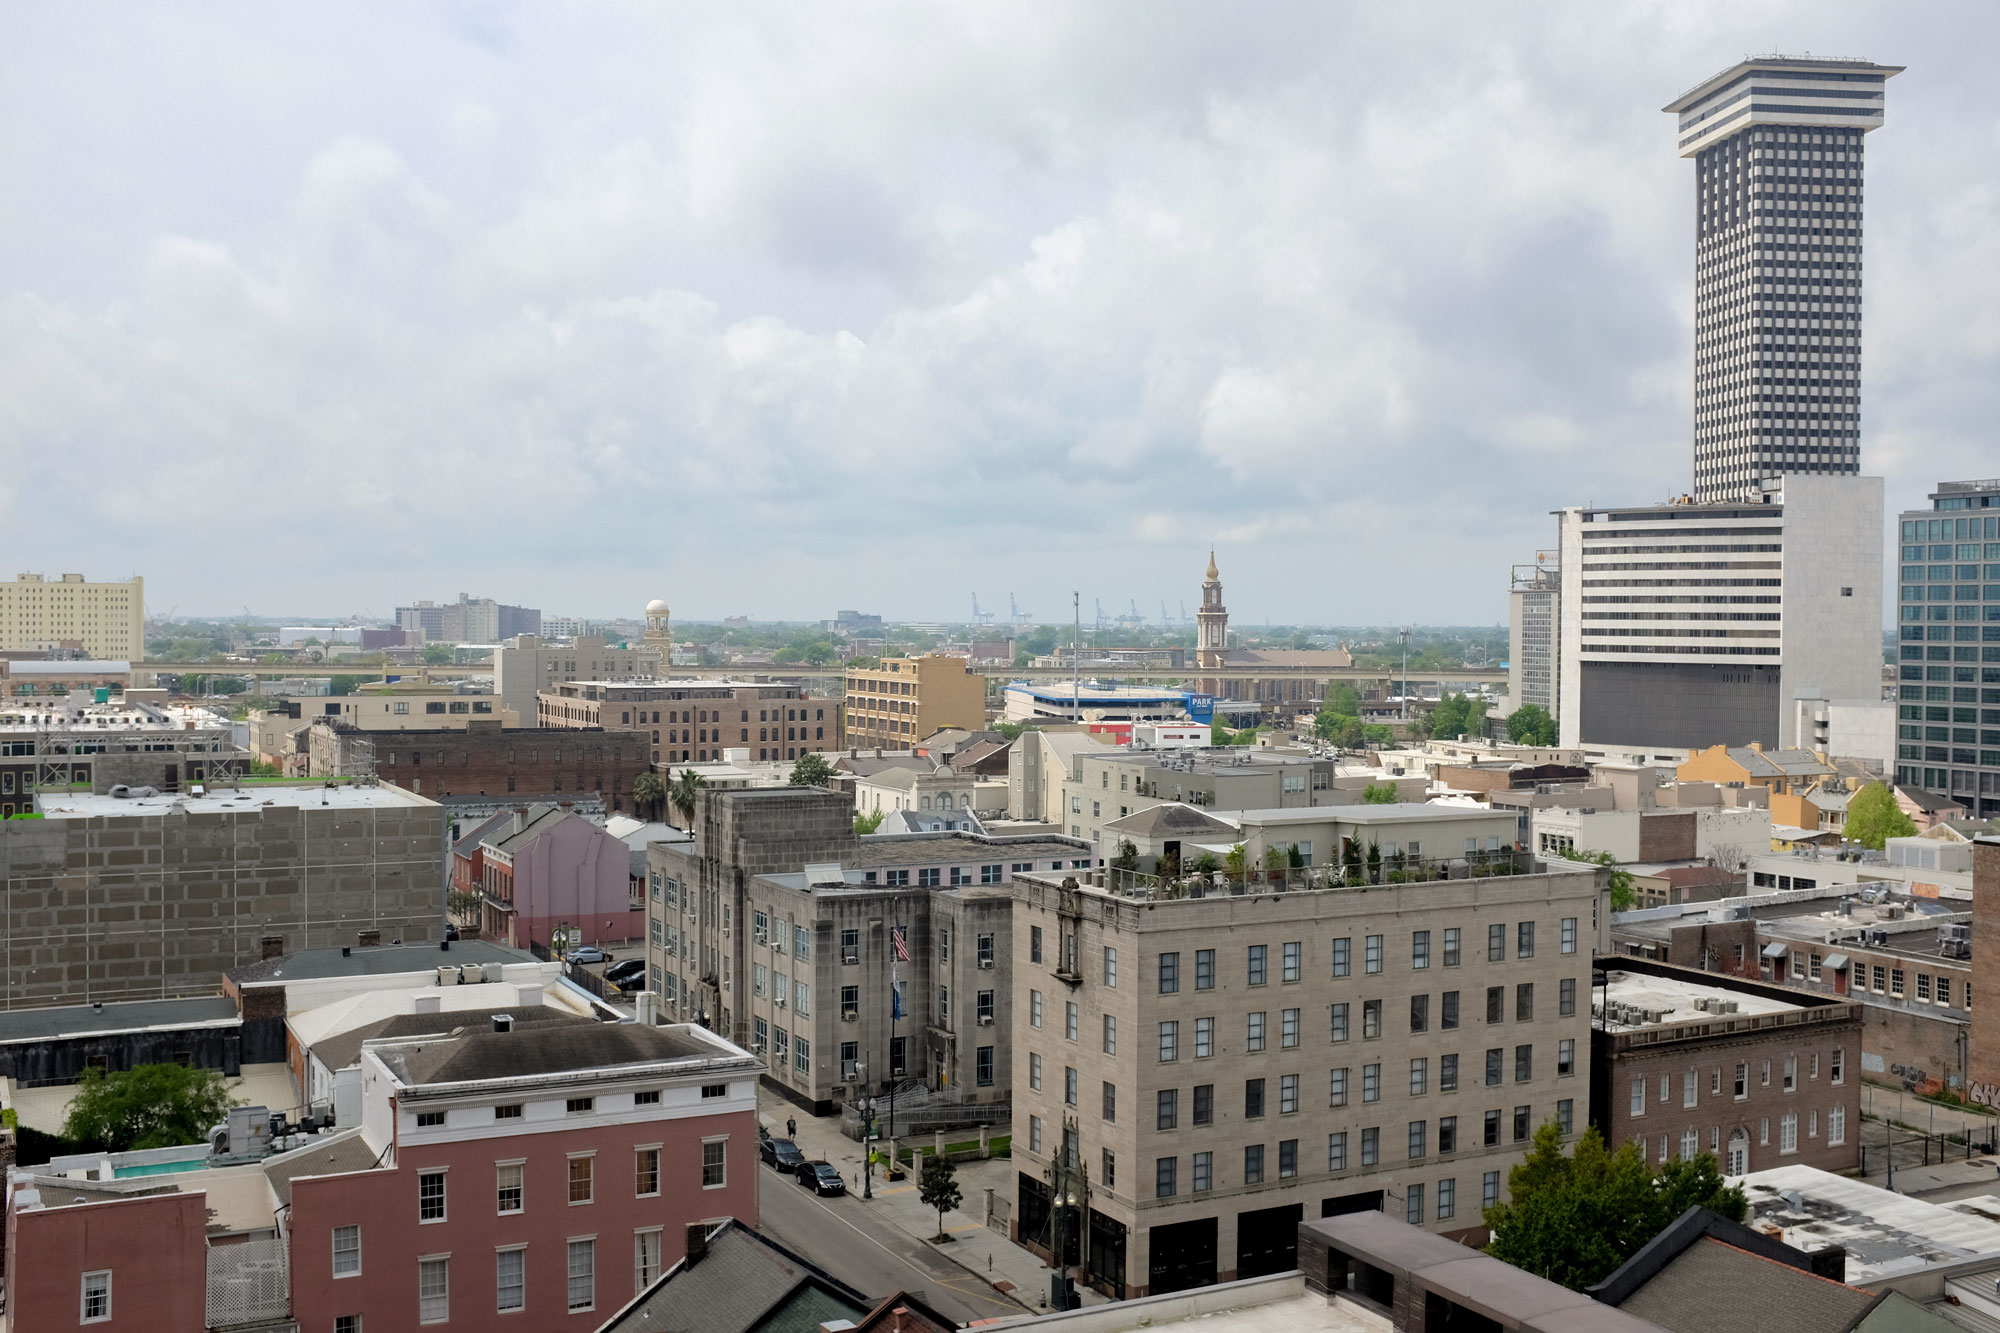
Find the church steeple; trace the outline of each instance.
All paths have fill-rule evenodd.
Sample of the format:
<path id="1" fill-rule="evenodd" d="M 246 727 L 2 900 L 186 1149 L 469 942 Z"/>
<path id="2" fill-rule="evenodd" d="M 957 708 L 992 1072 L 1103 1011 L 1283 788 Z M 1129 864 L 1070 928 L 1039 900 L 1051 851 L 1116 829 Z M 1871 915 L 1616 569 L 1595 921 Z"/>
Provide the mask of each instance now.
<path id="1" fill-rule="evenodd" d="M 1197 640 L 1196 663 L 1198 669 L 1216 669 L 1227 665 L 1227 612 L 1222 599 L 1222 587 L 1213 549 L 1211 549 L 1197 620 Z M 1221 695 L 1223 682 L 1218 678 L 1205 678 L 1200 681 L 1200 687 L 1204 692 Z"/>

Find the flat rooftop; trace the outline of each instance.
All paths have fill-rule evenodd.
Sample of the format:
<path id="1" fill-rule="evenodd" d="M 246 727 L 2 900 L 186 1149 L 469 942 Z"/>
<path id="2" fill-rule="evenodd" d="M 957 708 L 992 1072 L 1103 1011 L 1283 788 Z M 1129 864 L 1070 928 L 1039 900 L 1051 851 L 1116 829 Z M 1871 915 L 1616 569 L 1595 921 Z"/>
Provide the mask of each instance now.
<path id="1" fill-rule="evenodd" d="M 539 964 L 532 954 L 483 940 L 460 940 L 443 950 L 437 943 L 354 947 L 347 951 L 335 948 L 307 950 L 280 958 L 261 960 L 229 971 L 229 978 L 241 985 L 362 976 L 376 976 L 431 972 L 440 966 L 494 963 L 507 964 Z"/>
<path id="2" fill-rule="evenodd" d="M 1782 1227 L 1784 1243 L 1807 1252 L 1838 1245 L 1847 1249 L 1846 1282 L 1863 1287 L 1875 1280 L 2000 1252 L 2000 1199 L 1989 1195 L 1938 1205 L 1801 1164 L 1755 1171 L 1740 1179 L 1749 1201 L 1748 1224 Z"/>
<path id="3" fill-rule="evenodd" d="M 552 1076 L 579 1072 L 683 1062 L 741 1061 L 748 1072 L 759 1067 L 755 1057 L 689 1025 L 660 1026 L 579 1021 L 535 1023 L 503 1033 L 484 1026 L 469 1028 L 444 1037 L 379 1044 L 364 1048 L 376 1054 L 404 1087 Z"/>
<path id="4" fill-rule="evenodd" d="M 1059 1330 L 1063 1333 L 1124 1333 L 1139 1330 L 1188 1328 L 1206 1333 L 1382 1333 L 1388 1322 L 1381 1317 L 1346 1305 L 1335 1305 L 1324 1296 L 1306 1289 L 1302 1275 L 1296 1272 L 1215 1285 L 1171 1294 L 1109 1303 L 1067 1312 L 1005 1317 L 992 1322 L 994 1329 L 1030 1328 Z"/>
<path id="5" fill-rule="evenodd" d="M 0 1043 L 44 1040 L 111 1033 L 229 1025 L 240 1021 L 235 1003 L 225 997 L 123 1002 L 0 1011 Z"/>
<path id="6" fill-rule="evenodd" d="M 297 786 L 251 786 L 240 789 L 216 788 L 197 798 L 185 792 L 124 798 L 88 793 L 42 793 L 37 799 L 37 807 L 46 818 L 99 818 L 163 815 L 181 806 L 194 813 L 252 813 L 264 809 L 323 808 L 347 810 L 403 809 L 433 807 L 436 803 L 392 785 L 349 783 L 331 786 L 314 783 Z"/>
<path id="7" fill-rule="evenodd" d="M 1335 821 L 1360 825 L 1384 825 L 1458 821 L 1482 818 L 1514 825 L 1518 817 L 1513 810 L 1495 810 L 1482 805 L 1433 802 L 1402 802 L 1393 804 L 1356 804 L 1246 810 L 1217 815 L 1233 823 L 1279 824 Z"/>
<path id="8" fill-rule="evenodd" d="M 1805 1009 L 1805 1005 L 1732 988 L 1612 969 L 1607 972 L 1607 981 L 1593 998 L 1593 1007 L 1601 1001 L 1607 1008 L 1600 1025 L 1606 1032 L 1631 1032 L 1707 1019 L 1709 1015 L 1695 1004 L 1698 999 L 1720 999 L 1736 1002 L 1736 1014 L 1753 1017 Z M 1615 1004 L 1662 1014 L 1660 1021 L 1613 1022 L 1610 1006 Z"/>

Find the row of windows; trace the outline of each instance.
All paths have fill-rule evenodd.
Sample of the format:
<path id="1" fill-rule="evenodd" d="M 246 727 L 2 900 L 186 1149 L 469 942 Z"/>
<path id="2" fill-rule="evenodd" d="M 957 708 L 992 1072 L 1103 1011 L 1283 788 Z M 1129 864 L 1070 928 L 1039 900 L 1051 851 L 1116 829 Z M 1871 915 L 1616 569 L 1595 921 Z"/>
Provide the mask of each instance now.
<path id="1" fill-rule="evenodd" d="M 597 1237 L 585 1237 L 566 1240 L 563 1304 L 569 1314 L 590 1311 L 596 1307 Z M 418 1260 L 419 1324 L 445 1323 L 451 1319 L 451 1255 L 421 1256 Z M 495 1249 L 493 1270 L 495 1313 L 516 1313 L 527 1309 L 526 1263 L 528 1245 L 522 1244 Z M 635 1297 L 657 1281 L 663 1271 L 663 1229 L 649 1228 L 633 1232 L 633 1270 Z M 334 1333 L 364 1333 L 360 1314 L 341 1314 L 334 1317 Z M 108 1318 L 109 1301 L 107 1280 L 103 1304 Z"/>
<path id="2" fill-rule="evenodd" d="M 525 1212 L 526 1159 L 495 1162 L 495 1212 L 502 1215 Z M 592 1204 L 598 1200 L 595 1150 L 566 1155 L 566 1203 L 570 1205 Z M 447 1170 L 440 1169 L 417 1172 L 419 1224 L 447 1222 Z M 634 1197 L 658 1197 L 661 1193 L 660 1144 L 639 1146 L 634 1151 L 632 1174 Z M 361 1272 L 359 1224 L 334 1228 L 334 1277 L 353 1276 Z M 726 1184 L 726 1137 L 704 1141 L 701 1188 L 717 1188 Z"/>
<path id="3" fill-rule="evenodd" d="M 1683 1070 L 1681 1081 L 1681 1107 L 1690 1108 L 1698 1106 L 1703 1079 L 1698 1069 Z M 1800 1071 L 1799 1056 L 1784 1057 L 1778 1069 L 1779 1086 L 1786 1095 L 1798 1091 Z M 1640 1076 L 1631 1081 L 1628 1109 L 1632 1117 L 1643 1117 L 1646 1113 L 1649 1077 Z M 1751 1067 L 1748 1061 L 1735 1062 L 1731 1084 L 1731 1094 L 1734 1100 L 1745 1100 L 1749 1095 Z M 1844 1049 L 1836 1048 L 1829 1056 L 1828 1079 L 1836 1087 L 1844 1083 Z M 1709 1096 L 1722 1096 L 1725 1069 L 1718 1065 L 1709 1068 L 1707 1080 Z M 1662 1072 L 1657 1079 L 1659 1105 L 1667 1106 L 1672 1095 L 1673 1076 Z M 1773 1061 L 1767 1057 L 1759 1062 L 1758 1086 L 1768 1088 L 1773 1084 Z M 1821 1056 L 1815 1051 L 1807 1057 L 1807 1079 L 1815 1082 L 1821 1075 Z"/>
<path id="4" fill-rule="evenodd" d="M 1302 980 L 1304 968 L 1304 941 L 1290 941 L 1279 945 L 1278 981 L 1287 985 Z M 1270 983 L 1270 945 L 1247 945 L 1243 975 L 1246 984 L 1255 987 Z M 1177 950 L 1158 954 L 1158 993 L 1171 994 L 1180 991 L 1181 955 Z M 1334 979 L 1352 975 L 1353 937 L 1337 937 L 1330 941 L 1329 968 Z M 1432 962 L 1433 931 L 1412 931 L 1409 944 L 1409 966 L 1412 971 L 1429 969 Z M 1381 974 L 1385 967 L 1385 935 L 1373 934 L 1362 937 L 1362 973 Z M 1194 950 L 1194 990 L 1214 989 L 1216 982 L 1216 950 Z M 1491 923 L 1486 930 L 1485 955 L 1488 962 L 1507 961 L 1510 930 L 1505 923 Z M 1463 956 L 1461 927 L 1441 930 L 1439 960 L 1443 967 L 1459 967 Z M 1515 959 L 1531 959 L 1536 955 L 1536 921 L 1517 922 L 1512 932 Z M 1578 952 L 1578 918 L 1571 917 L 1560 921 L 1560 952 L 1566 955 Z"/>
<path id="5" fill-rule="evenodd" d="M 1739 1128 L 1732 1132 L 1728 1158 L 1722 1158 L 1720 1126 L 1709 1126 L 1707 1151 L 1720 1159 L 1726 1175 L 1742 1175 L 1748 1170 L 1747 1151 L 1750 1142 L 1747 1130 Z M 1778 1119 L 1778 1146 L 1780 1154 L 1792 1154 L 1799 1150 L 1800 1114 L 1786 1111 Z M 1841 1147 L 1845 1143 L 1846 1107 L 1835 1104 L 1826 1113 L 1826 1146 Z M 1680 1160 L 1691 1160 L 1703 1150 L 1699 1128 L 1687 1128 L 1679 1136 Z M 1658 1135 L 1658 1162 L 1664 1166 L 1670 1159 L 1674 1138 L 1669 1131 Z M 1759 1145 L 1767 1147 L 1772 1143 L 1772 1119 L 1766 1115 L 1759 1120 Z M 1820 1131 L 1820 1114 L 1817 1109 L 1806 1113 L 1807 1138 L 1818 1138 Z M 1640 1133 L 1634 1140 L 1642 1161 L 1649 1155 L 1649 1136 Z"/>

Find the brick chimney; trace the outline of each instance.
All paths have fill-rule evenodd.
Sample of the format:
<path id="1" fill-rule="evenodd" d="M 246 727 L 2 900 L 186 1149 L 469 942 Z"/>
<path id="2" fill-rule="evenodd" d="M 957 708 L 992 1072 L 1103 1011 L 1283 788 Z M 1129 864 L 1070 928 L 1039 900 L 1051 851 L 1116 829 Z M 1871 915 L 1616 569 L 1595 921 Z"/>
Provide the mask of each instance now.
<path id="1" fill-rule="evenodd" d="M 686 1251 L 684 1264 L 685 1268 L 692 1268 L 704 1258 L 707 1250 L 708 1233 L 706 1223 L 694 1222 L 686 1225 Z"/>

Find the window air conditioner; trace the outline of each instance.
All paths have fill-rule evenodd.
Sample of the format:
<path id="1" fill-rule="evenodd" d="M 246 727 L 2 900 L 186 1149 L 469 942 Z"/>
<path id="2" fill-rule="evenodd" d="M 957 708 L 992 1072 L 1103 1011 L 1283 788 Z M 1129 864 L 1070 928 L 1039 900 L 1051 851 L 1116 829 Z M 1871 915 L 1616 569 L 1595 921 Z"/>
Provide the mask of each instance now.
<path id="1" fill-rule="evenodd" d="M 989 970 L 994 967 L 994 961 L 990 958 L 981 958 L 977 964 L 978 969 Z"/>
<path id="2" fill-rule="evenodd" d="M 774 998 L 777 1007 L 787 1007 L 788 1000 L 786 995 L 779 993 Z"/>
<path id="3" fill-rule="evenodd" d="M 978 1025 L 985 1026 L 993 1025 L 995 1019 L 990 1015 L 984 1015 L 977 1018 Z"/>
<path id="4" fill-rule="evenodd" d="M 854 1009 L 844 1009 L 842 1012 L 843 1021 L 853 1022 L 857 1020 L 858 1016 L 858 1011 Z"/>

